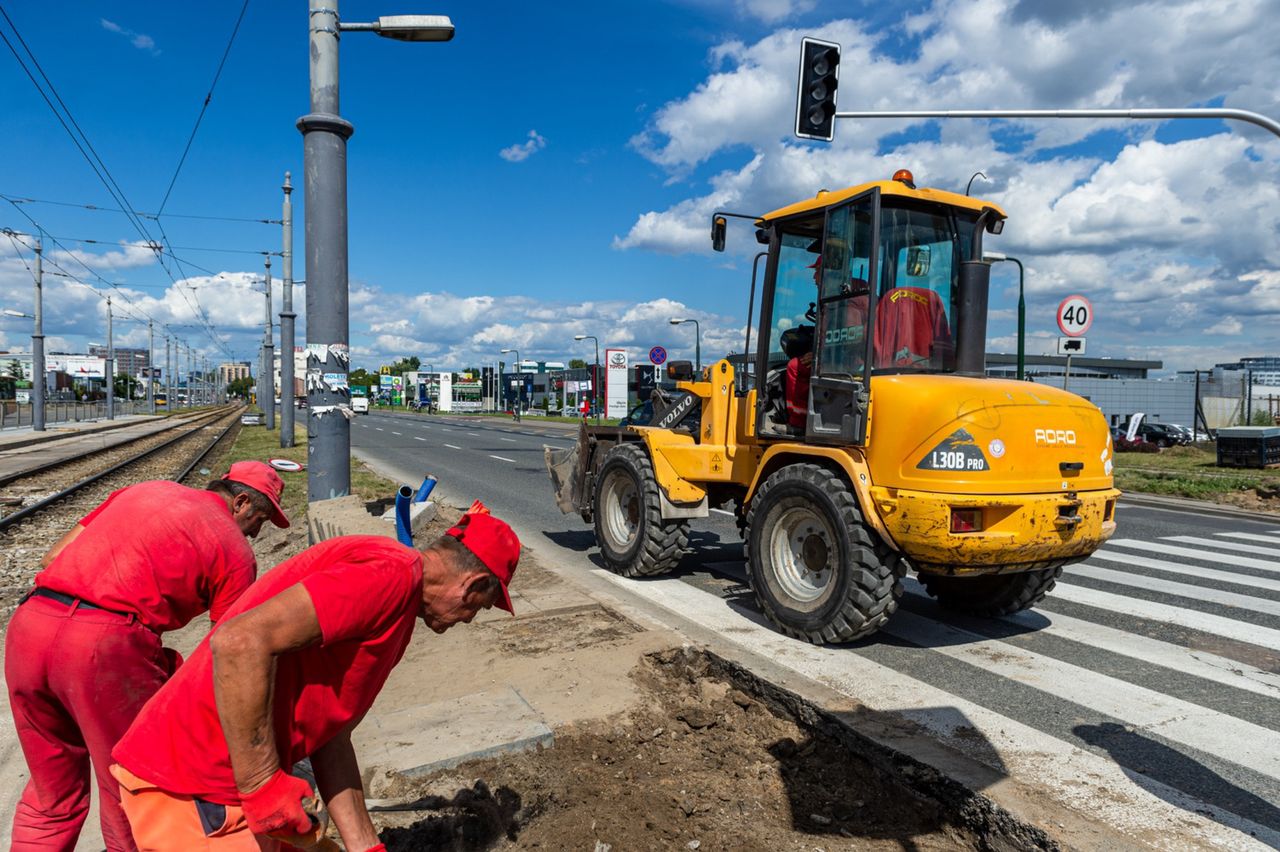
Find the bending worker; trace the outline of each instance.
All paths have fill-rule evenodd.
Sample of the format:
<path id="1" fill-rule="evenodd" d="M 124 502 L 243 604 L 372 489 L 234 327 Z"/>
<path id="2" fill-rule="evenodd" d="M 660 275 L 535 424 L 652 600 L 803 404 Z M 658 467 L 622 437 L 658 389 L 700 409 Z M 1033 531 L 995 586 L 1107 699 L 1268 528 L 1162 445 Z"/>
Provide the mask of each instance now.
<path id="1" fill-rule="evenodd" d="M 6 637 L 5 672 L 17 733 L 31 775 L 14 814 L 12 850 L 73 850 L 89 808 L 91 763 L 99 786 L 102 835 L 108 851 L 135 849 L 128 824 L 119 806 L 119 785 L 110 777 L 111 751 L 145 704 L 175 670 L 179 657 L 161 645 L 161 633 L 181 627 L 206 610 L 215 624 L 256 578 L 256 560 L 245 536 L 255 537 L 267 518 L 281 528 L 289 524 L 278 503 L 284 482 L 267 464 L 249 461 L 235 463 L 228 474 L 202 491 L 167 481 L 142 482 L 115 492 L 60 539 L 43 559 L 44 568 L 10 621 Z"/>
<path id="2" fill-rule="evenodd" d="M 385 851 L 366 812 L 360 771 L 350 737 L 407 648 L 417 617 L 438 634 L 492 606 L 512 611 L 508 587 L 519 557 L 519 541 L 508 525 L 488 514 L 471 513 L 422 552 L 378 536 L 337 537 L 321 543 L 284 562 L 263 576 L 148 704 L 113 753 L 123 806 L 140 850 L 260 850 L 315 845 L 320 835 L 311 785 L 287 771 L 309 756 L 319 792 L 348 852 Z"/>

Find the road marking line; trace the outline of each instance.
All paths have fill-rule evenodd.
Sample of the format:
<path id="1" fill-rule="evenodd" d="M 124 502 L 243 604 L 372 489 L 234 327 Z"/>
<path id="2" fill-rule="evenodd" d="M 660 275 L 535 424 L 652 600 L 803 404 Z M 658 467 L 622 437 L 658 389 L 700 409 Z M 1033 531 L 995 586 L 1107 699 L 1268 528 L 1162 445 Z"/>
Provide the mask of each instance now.
<path id="1" fill-rule="evenodd" d="M 444 446 L 453 449 L 457 450 L 461 450 L 462 448 L 461 447 L 446 443 Z"/>
<path id="2" fill-rule="evenodd" d="M 1161 540 L 1219 548 L 1246 553 L 1268 556 L 1280 559 L 1280 547 L 1269 548 L 1229 541 L 1224 541 L 1217 539 L 1200 538 L 1192 536 L 1171 536 L 1162 538 Z M 1280 541 L 1275 543 L 1280 545 Z"/>
<path id="3" fill-rule="evenodd" d="M 466 434 L 470 435 L 468 436 L 480 437 L 480 434 L 476 432 L 467 432 Z"/>
<path id="4" fill-rule="evenodd" d="M 763 623 L 763 615 L 731 611 L 723 599 L 676 579 L 658 579 L 637 583 L 597 568 L 593 574 L 720 634 L 721 638 L 849 695 L 872 709 L 901 716 L 925 729 L 971 759 L 997 768 L 1007 777 L 1036 779 L 1055 800 L 1075 809 L 1085 809 L 1120 831 L 1168 833 L 1168 825 L 1177 824 L 1189 844 L 1252 846 L 1280 841 L 1280 833 L 1198 800 L 1178 790 L 1146 777 L 1140 787 L 1110 758 L 1097 755 L 992 710 L 867 659 L 844 647 L 817 647 L 785 637 Z M 1081 789 L 1080 778 L 1091 778 L 1092 792 Z"/>
<path id="5" fill-rule="evenodd" d="M 447 432 L 451 432 L 455 431 L 455 430 L 444 427 L 442 427 L 442 430 Z"/>
<path id="6" fill-rule="evenodd" d="M 1062 700 L 1080 704 L 1176 743 L 1211 754 L 1227 762 L 1245 767 L 1271 778 L 1280 777 L 1280 733 L 1210 709 L 1068 663 L 909 612 L 898 611 L 881 631 Z"/>
<path id="7" fill-rule="evenodd" d="M 1107 542 L 1108 546 L 1116 546 L 1176 556 L 1209 561 L 1218 561 L 1228 566 L 1256 568 L 1269 571 L 1280 572 L 1280 565 L 1274 560 L 1263 560 L 1229 554 L 1207 553 L 1202 549 L 1180 547 L 1153 542 L 1147 542 L 1129 539 L 1120 539 Z"/>
<path id="8" fill-rule="evenodd" d="M 508 442 L 516 442 L 515 439 L 506 438 L 504 437 L 500 437 L 500 440 Z"/>
<path id="9" fill-rule="evenodd" d="M 1280 535 L 1280 531 L 1268 534 L 1259 534 L 1240 532 L 1225 532 L 1215 534 L 1218 536 L 1237 538 L 1244 540 L 1272 543 L 1277 543 L 1277 539 L 1275 536 Z"/>
<path id="10" fill-rule="evenodd" d="M 1007 616 L 1001 620 L 1023 627 L 1040 635 L 1056 636 L 1090 647 L 1197 677 L 1223 685 L 1275 698 L 1280 696 L 1280 674 L 1269 672 L 1223 657 L 1078 618 L 1039 609 Z M 908 580 L 908 591 L 923 600 L 928 598 L 917 581 Z"/>
<path id="11" fill-rule="evenodd" d="M 489 454 L 491 455 L 488 457 L 507 462 L 514 463 L 516 462 L 516 460 L 496 455 Z"/>
<path id="12" fill-rule="evenodd" d="M 1114 561 L 1133 566 L 1148 568 L 1189 576 L 1194 576 L 1212 580 L 1280 592 L 1280 580 L 1261 578 L 1229 572 L 1172 562 L 1129 555 L 1125 553 L 1109 552 L 1105 548 L 1094 553 L 1090 558 Z"/>
<path id="13" fill-rule="evenodd" d="M 1258 613 L 1280 616 L 1280 602 L 1243 594 L 1206 587 L 1159 579 L 1148 576 L 1089 565 L 1071 565 L 1066 570 L 1068 575 L 1085 577 L 1175 596 L 1214 603 Z"/>
<path id="14" fill-rule="evenodd" d="M 384 430 L 383 428 L 379 427 L 375 427 L 376 431 L 383 432 Z"/>
<path id="15" fill-rule="evenodd" d="M 1172 624 L 1280 652 L 1280 631 L 1198 611 L 1097 590 L 1063 582 L 1054 588 L 1053 597 L 1119 614 Z"/>
<path id="16" fill-rule="evenodd" d="M 425 438 L 418 436 L 414 436 L 415 441 L 416 440 L 423 441 L 427 440 Z"/>
<path id="17" fill-rule="evenodd" d="M 393 431 L 390 434 L 398 436 L 402 436 L 402 433 L 401 433 Z"/>
<path id="18" fill-rule="evenodd" d="M 733 517 L 737 517 L 734 512 L 717 508 L 713 508 L 709 511 Z"/>

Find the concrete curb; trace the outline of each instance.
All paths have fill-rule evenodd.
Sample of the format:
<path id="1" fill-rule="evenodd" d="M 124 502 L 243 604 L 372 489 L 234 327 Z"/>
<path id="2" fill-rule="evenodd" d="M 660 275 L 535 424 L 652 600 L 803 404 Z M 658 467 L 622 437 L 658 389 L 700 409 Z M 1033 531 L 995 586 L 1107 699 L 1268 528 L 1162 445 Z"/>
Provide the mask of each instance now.
<path id="1" fill-rule="evenodd" d="M 0 440 L 0 451 L 20 448 L 77 437 L 82 435 L 97 434 L 162 419 L 163 415 L 143 415 L 141 419 L 137 419 L 121 422 L 113 422 L 104 426 L 51 433 L 47 432 L 41 435 L 36 435 L 32 433 L 31 437 L 17 440 L 11 442 Z M 53 424 L 52 428 L 56 429 L 61 424 Z"/>
<path id="2" fill-rule="evenodd" d="M 1140 492 L 1124 492 L 1119 500 L 1121 504 L 1127 503 L 1141 507 L 1163 509 L 1170 511 L 1192 512 L 1201 515 L 1234 519 L 1245 519 L 1280 525 L 1280 514 L 1254 511 L 1211 502 L 1163 495 L 1148 494 Z"/>

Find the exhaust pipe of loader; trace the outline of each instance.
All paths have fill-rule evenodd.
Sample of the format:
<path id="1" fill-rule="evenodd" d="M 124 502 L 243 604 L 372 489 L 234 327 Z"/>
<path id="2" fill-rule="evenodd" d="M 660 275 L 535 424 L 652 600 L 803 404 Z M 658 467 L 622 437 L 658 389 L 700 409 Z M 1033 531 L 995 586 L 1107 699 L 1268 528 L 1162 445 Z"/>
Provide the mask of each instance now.
<path id="1" fill-rule="evenodd" d="M 990 273 L 990 263 L 982 260 L 972 260 L 961 263 L 957 309 L 956 370 L 958 374 L 982 377 L 985 373 L 985 355 Z"/>

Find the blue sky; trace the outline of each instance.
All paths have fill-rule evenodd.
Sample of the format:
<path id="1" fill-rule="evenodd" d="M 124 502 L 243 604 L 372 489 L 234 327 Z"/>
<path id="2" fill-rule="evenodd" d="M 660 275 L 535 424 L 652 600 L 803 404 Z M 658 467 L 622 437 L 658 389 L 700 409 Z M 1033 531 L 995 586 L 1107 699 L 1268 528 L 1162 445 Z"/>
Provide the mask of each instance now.
<path id="1" fill-rule="evenodd" d="M 451 15 L 458 35 L 448 44 L 410 45 L 350 32 L 342 40 L 342 112 L 357 128 L 349 145 L 351 330 L 356 365 L 371 366 L 413 353 L 441 368 L 474 365 L 513 345 L 526 357 L 565 359 L 590 353 L 573 334 L 595 334 L 640 356 L 652 344 L 691 356 L 691 326 L 669 327 L 671 315 L 699 317 L 707 356 L 740 347 L 754 242 L 747 229 L 734 230 L 725 256 L 710 252 L 706 222 L 716 207 L 756 212 L 911 167 L 920 183 L 960 190 L 975 170 L 991 176 L 973 190 L 1002 203 L 1012 216 L 1004 234 L 989 247 L 1022 257 L 1028 268 L 1030 352 L 1053 346 L 1053 308 L 1064 295 L 1083 291 L 1098 307 L 1089 354 L 1162 359 L 1171 370 L 1280 351 L 1279 140 L 1219 123 L 985 122 L 840 122 L 833 146 L 802 142 L 790 136 L 799 37 L 813 34 L 843 43 L 842 108 L 1235 106 L 1277 116 L 1280 27 L 1266 2 L 1053 3 L 1046 0 L 894 3 L 740 0 L 631 3 L 443 3 L 415 8 L 345 0 L 345 20 L 416 11 Z M 8 2 L 2 5 L 134 208 L 156 212 L 239 13 L 242 0 L 204 4 Z M 19 206 L 101 278 L 50 246 L 53 262 L 99 289 L 116 282 L 125 312 L 166 323 L 211 359 L 253 359 L 261 334 L 261 256 L 226 252 L 280 250 L 277 226 L 165 217 L 160 221 L 183 264 L 162 269 L 123 215 L 38 203 Z M 252 0 L 165 213 L 278 219 L 283 173 L 301 184 L 302 142 L 293 121 L 307 110 L 306 4 Z M 0 51 L 0 195 L 112 207 L 112 200 L 7 49 Z M 46 287 L 49 344 L 74 351 L 102 338 L 102 299 L 62 278 Z M 1016 280 L 1005 264 L 996 268 L 989 339 L 993 351 L 1012 351 Z M 30 277 L 8 240 L 0 238 L 0 306 L 29 310 Z M 29 330 L 22 320 L 0 319 L 0 348 L 26 348 Z M 295 278 L 304 279 L 302 227 L 305 200 L 295 191 Z M 0 200 L 0 227 L 32 230 L 20 209 Z M 121 321 L 116 336 L 125 343 L 145 342 L 144 325 Z M 207 314 L 220 343 L 196 326 L 197 309 Z"/>

